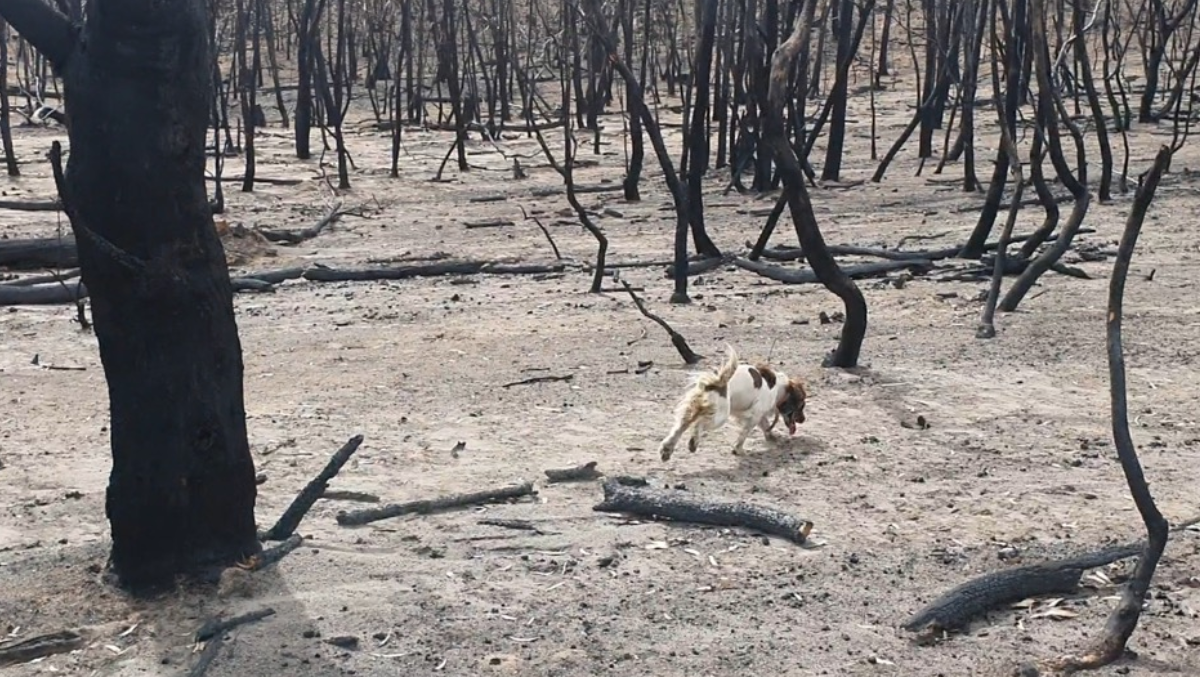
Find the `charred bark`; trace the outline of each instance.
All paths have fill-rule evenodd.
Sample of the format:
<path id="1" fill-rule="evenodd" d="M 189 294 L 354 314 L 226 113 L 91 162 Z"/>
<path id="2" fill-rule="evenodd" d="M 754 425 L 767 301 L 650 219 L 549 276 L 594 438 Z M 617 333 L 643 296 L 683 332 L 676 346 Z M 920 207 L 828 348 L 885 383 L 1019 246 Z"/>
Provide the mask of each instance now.
<path id="1" fill-rule="evenodd" d="M 207 12 L 202 0 L 90 0 L 85 9 L 85 23 L 77 30 L 60 13 L 36 0 L 0 0 L 0 13 L 53 62 L 64 79 L 65 101 L 71 113 L 71 154 L 59 187 L 78 245 L 83 281 L 91 295 L 94 325 L 110 396 L 112 467 L 105 503 L 113 539 L 111 565 L 121 584 L 136 589 L 172 582 L 175 576 L 228 564 L 259 551 L 254 522 L 255 476 L 247 440 L 242 384 L 243 364 L 224 253 L 214 227 L 205 185 L 205 137 L 213 85 Z"/>

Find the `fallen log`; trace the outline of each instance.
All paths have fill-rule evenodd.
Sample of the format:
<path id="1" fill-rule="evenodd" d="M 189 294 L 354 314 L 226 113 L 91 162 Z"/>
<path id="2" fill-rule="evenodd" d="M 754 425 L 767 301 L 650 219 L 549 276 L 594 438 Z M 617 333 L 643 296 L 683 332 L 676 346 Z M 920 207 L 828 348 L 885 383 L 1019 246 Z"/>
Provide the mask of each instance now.
<path id="1" fill-rule="evenodd" d="M 537 493 L 531 482 L 525 483 L 464 494 L 459 494 L 433 499 L 426 499 L 397 504 L 391 504 L 378 508 L 339 512 L 336 519 L 340 526 L 356 526 L 407 514 L 428 514 L 449 509 L 513 499 Z"/>
<path id="2" fill-rule="evenodd" d="M 11 284 L 0 285 L 0 307 L 20 305 L 50 305 L 68 303 L 72 303 L 79 299 L 86 298 L 88 294 L 86 288 L 80 280 L 60 283 L 39 284 L 26 286 Z"/>
<path id="3" fill-rule="evenodd" d="M 626 513 L 644 517 L 665 519 L 673 521 L 720 526 L 741 527 L 784 538 L 798 544 L 804 544 L 813 527 L 813 523 L 772 508 L 744 502 L 719 502 L 695 496 L 683 491 L 630 487 L 617 480 L 609 480 L 603 484 L 604 500 L 592 508 L 597 511 Z"/>
<path id="4" fill-rule="evenodd" d="M 64 268 L 78 266 L 78 256 L 74 236 L 69 236 L 44 238 L 17 238 L 0 240 L 0 266 L 12 269 L 48 268 Z"/>
<path id="5" fill-rule="evenodd" d="M 64 653 L 81 648 L 85 643 L 85 638 L 79 634 L 69 630 L 64 630 L 52 633 L 40 635 L 16 642 L 0 645 L 0 667 L 23 663 L 48 656 Z"/>
<path id="6" fill-rule="evenodd" d="M 566 267 L 561 263 L 545 265 L 517 264 L 502 264 L 483 261 L 459 261 L 419 265 L 378 268 L 358 268 L 342 269 L 314 266 L 305 270 L 302 275 L 304 279 L 320 282 L 398 280 L 420 277 L 428 277 L 448 275 L 471 275 L 475 274 L 518 275 L 562 272 Z"/>
<path id="7" fill-rule="evenodd" d="M 79 277 L 81 273 L 80 268 L 73 268 L 71 269 L 42 275 L 38 275 L 12 280 L 4 284 L 11 286 L 29 286 L 47 283 L 56 283 L 73 279 Z"/>
<path id="8" fill-rule="evenodd" d="M 271 284 L 277 284 L 287 280 L 302 278 L 307 267 L 294 267 L 292 268 L 265 271 L 243 275 L 239 279 L 246 279 L 259 280 Z"/>
<path id="9" fill-rule="evenodd" d="M 1075 591 L 1084 570 L 1106 565 L 1122 559 L 1140 554 L 1143 546 L 1139 543 L 1105 548 L 1097 551 L 1064 559 L 992 572 L 966 582 L 952 589 L 916 613 L 901 626 L 905 630 L 928 636 L 964 627 L 974 618 L 990 610 L 1031 597 L 1050 594 L 1066 594 Z"/>
<path id="10" fill-rule="evenodd" d="M 57 200 L 24 201 L 0 200 L 0 209 L 31 212 L 58 211 L 61 209 L 61 203 Z"/>
<path id="11" fill-rule="evenodd" d="M 922 259 L 930 261 L 937 261 L 955 257 L 962 250 L 962 246 L 948 247 L 939 249 L 919 250 L 908 250 L 865 247 L 850 245 L 828 245 L 829 252 L 836 255 L 868 256 L 896 260 L 905 260 Z M 773 247 L 762 252 L 762 258 L 780 262 L 804 259 L 803 249 L 797 247 Z M 1011 237 L 1009 243 L 1025 242 L 1034 236 L 1034 233 Z M 996 251 L 1000 242 L 991 242 L 984 245 L 984 251 Z M 1081 228 L 1077 234 L 1094 233 L 1095 228 Z M 1046 240 L 1046 244 L 1054 242 L 1059 235 L 1053 234 Z"/>
<path id="12" fill-rule="evenodd" d="M 23 305 L 52 305 L 69 303 L 88 298 L 88 291 L 82 281 L 71 280 L 58 283 L 48 283 L 24 285 L 14 283 L 0 284 L 0 307 Z M 269 282 L 253 278 L 230 278 L 232 292 L 246 291 L 265 292 L 274 291 L 274 286 Z"/>
<path id="13" fill-rule="evenodd" d="M 933 262 L 927 259 L 904 259 L 844 266 L 841 270 L 852 279 L 862 279 L 901 269 L 911 269 L 922 275 L 933 268 Z M 739 257 L 732 262 L 739 267 L 754 272 L 767 278 L 787 284 L 809 284 L 821 282 L 811 269 L 792 270 Z"/>

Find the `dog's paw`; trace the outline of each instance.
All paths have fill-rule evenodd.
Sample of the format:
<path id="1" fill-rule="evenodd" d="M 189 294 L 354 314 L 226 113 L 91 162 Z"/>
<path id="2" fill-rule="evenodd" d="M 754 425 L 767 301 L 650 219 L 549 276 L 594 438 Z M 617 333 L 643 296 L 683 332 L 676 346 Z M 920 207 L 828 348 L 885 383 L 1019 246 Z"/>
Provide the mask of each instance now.
<path id="1" fill-rule="evenodd" d="M 689 438 L 688 447 L 689 452 L 693 452 L 693 453 L 697 450 L 698 446 L 698 439 L 694 437 Z"/>
<path id="2" fill-rule="evenodd" d="M 660 446 L 660 456 L 662 461 L 666 461 L 670 460 L 673 450 L 670 446 L 664 444 Z"/>

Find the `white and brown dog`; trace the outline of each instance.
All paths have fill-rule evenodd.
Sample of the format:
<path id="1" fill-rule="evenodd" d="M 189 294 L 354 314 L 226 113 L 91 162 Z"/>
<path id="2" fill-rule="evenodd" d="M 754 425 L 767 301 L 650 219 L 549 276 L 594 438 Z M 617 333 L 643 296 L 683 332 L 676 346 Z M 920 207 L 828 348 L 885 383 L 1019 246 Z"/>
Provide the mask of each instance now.
<path id="1" fill-rule="evenodd" d="M 762 430 L 766 439 L 773 439 L 772 428 L 781 416 L 791 435 L 795 434 L 797 424 L 804 423 L 807 393 L 802 379 L 793 378 L 762 363 L 754 364 L 741 363 L 737 354 L 731 346 L 727 346 L 727 359 L 718 372 L 701 372 L 677 404 L 675 425 L 659 446 L 662 461 L 669 460 L 679 439 L 690 429 L 692 433 L 687 446 L 691 452 L 697 449 L 701 433 L 716 430 L 733 418 L 741 424 L 741 432 L 732 453 L 740 453 L 746 440 L 756 425 Z"/>

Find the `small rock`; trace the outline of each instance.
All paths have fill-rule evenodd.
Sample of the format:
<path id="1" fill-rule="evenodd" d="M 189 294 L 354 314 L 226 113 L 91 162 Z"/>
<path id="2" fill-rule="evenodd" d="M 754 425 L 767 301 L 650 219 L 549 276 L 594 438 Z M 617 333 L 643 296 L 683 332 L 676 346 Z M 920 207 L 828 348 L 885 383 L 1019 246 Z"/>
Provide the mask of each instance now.
<path id="1" fill-rule="evenodd" d="M 359 645 L 359 640 L 356 636 L 350 635 L 338 635 L 325 640 L 327 643 L 340 648 L 351 649 L 357 649 Z"/>

